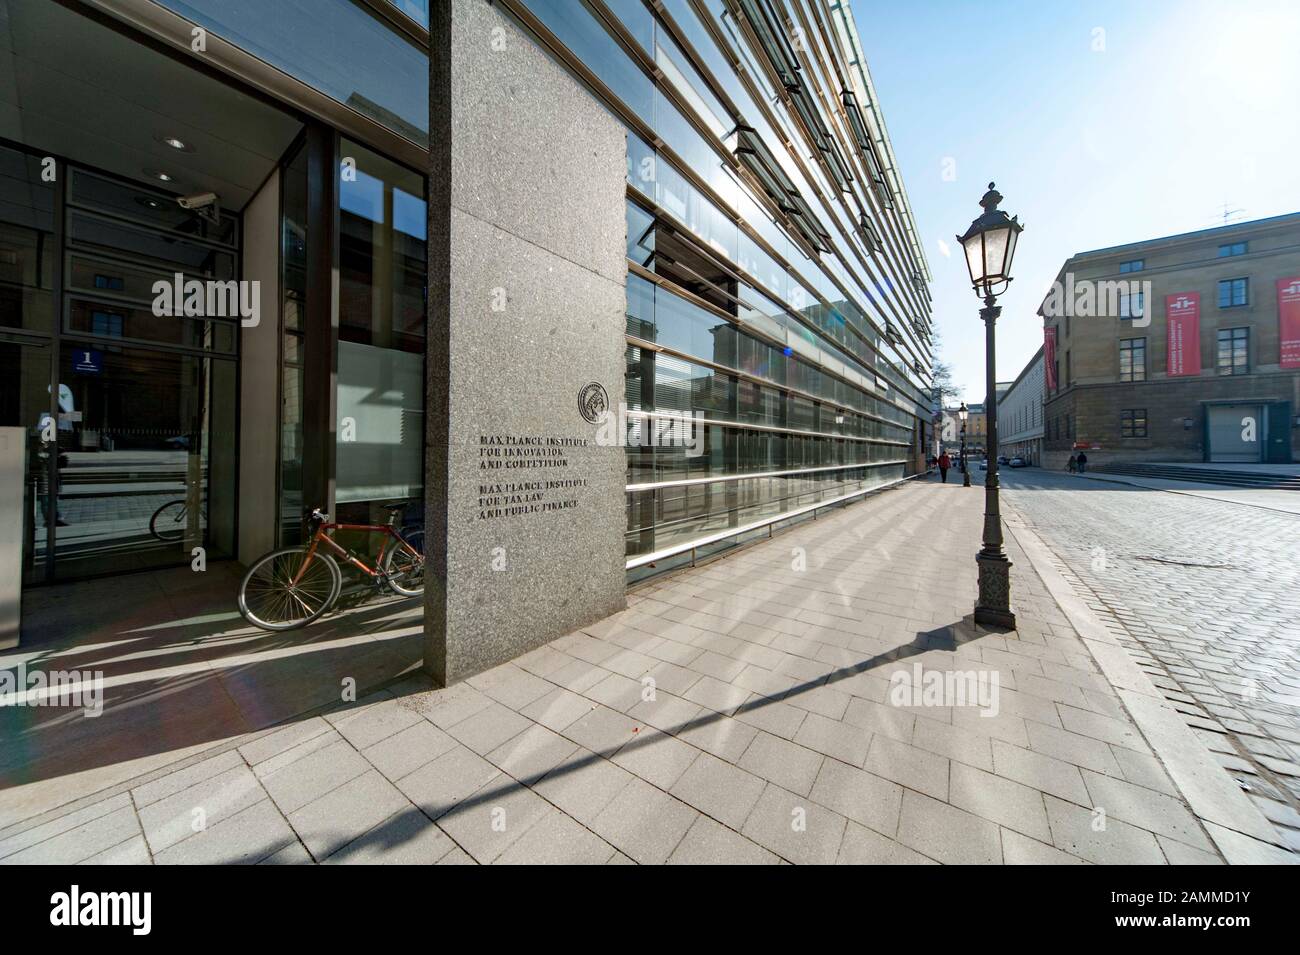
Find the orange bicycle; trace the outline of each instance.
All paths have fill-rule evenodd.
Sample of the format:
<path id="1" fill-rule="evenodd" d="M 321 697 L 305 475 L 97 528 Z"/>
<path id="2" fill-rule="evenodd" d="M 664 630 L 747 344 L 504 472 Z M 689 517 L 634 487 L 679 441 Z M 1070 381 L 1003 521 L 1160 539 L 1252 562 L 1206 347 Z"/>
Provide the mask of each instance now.
<path id="1" fill-rule="evenodd" d="M 342 590 L 342 573 L 332 551 L 367 576 L 381 589 L 388 588 L 403 596 L 419 596 L 424 590 L 423 530 L 397 529 L 398 519 L 406 504 L 385 505 L 391 516 L 387 525 L 343 524 L 329 521 L 329 516 L 314 508 L 309 522 L 310 538 L 306 545 L 285 547 L 270 552 L 251 564 L 240 585 L 238 597 L 239 612 L 250 624 L 269 631 L 289 630 L 309 624 L 325 614 L 336 602 Z M 372 567 L 353 551 L 340 545 L 331 534 L 336 530 L 379 533 L 385 537 Z"/>

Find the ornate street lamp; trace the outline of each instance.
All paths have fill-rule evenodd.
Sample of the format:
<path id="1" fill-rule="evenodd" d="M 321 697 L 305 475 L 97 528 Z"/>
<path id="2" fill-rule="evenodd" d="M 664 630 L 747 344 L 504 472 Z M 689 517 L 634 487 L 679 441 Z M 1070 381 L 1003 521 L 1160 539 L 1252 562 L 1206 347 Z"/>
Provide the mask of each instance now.
<path id="1" fill-rule="evenodd" d="M 960 458 L 961 468 L 963 475 L 963 487 L 971 487 L 969 473 L 967 468 L 966 455 L 966 428 L 968 416 L 968 410 L 966 405 L 963 401 L 958 412 L 961 423 L 961 441 Z"/>
<path id="2" fill-rule="evenodd" d="M 996 399 L 995 323 L 1001 311 L 995 299 L 1005 291 L 1011 279 L 1010 271 L 1018 237 L 1023 228 L 1016 217 L 1011 217 L 997 208 L 1002 198 L 991 181 L 980 203 L 984 211 L 958 240 L 963 247 L 973 288 L 985 303 L 979 314 L 986 325 L 986 443 L 985 516 L 982 548 L 977 557 L 979 594 L 974 615 L 977 623 L 1012 629 L 1017 625 L 1010 604 L 1010 563 L 1005 554 L 999 509 L 998 448 Z"/>

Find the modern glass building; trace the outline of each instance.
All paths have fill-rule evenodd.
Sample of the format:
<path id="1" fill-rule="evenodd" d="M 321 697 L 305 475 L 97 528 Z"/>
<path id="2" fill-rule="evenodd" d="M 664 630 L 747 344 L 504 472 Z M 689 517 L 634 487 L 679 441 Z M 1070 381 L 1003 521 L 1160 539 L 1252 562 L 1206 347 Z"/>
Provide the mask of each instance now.
<path id="1" fill-rule="evenodd" d="M 381 503 L 406 499 L 418 513 L 424 479 L 429 23 L 426 0 L 0 0 L 0 110 L 0 422 L 29 432 L 23 581 L 37 584 L 189 562 L 193 547 L 243 562 L 301 535 L 305 510 L 321 505 L 344 520 L 382 520 Z M 930 442 L 930 306 L 927 267 L 849 6 L 833 0 L 496 0 L 526 35 L 573 74 L 627 131 L 626 413 L 635 439 L 627 446 L 626 557 L 633 578 L 727 546 L 918 471 Z M 258 287 L 257 312 L 158 315 L 157 281 Z"/>

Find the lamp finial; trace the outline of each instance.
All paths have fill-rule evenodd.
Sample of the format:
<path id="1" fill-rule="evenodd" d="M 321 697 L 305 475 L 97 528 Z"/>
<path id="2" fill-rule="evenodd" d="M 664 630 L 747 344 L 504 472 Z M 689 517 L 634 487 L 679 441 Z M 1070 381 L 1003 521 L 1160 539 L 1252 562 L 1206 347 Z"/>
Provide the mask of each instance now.
<path id="1" fill-rule="evenodd" d="M 998 205 L 1004 197 L 996 190 L 994 182 L 990 182 L 988 190 L 980 200 L 980 204 L 986 213 L 995 211 Z"/>

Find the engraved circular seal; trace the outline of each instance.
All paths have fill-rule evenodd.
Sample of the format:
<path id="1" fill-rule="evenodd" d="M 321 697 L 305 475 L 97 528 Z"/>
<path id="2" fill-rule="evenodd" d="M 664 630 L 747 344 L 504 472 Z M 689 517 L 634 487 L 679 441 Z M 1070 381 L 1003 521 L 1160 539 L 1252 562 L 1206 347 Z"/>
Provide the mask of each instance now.
<path id="1" fill-rule="evenodd" d="M 590 423 L 596 424 L 602 415 L 608 410 L 609 400 L 605 388 L 598 382 L 593 381 L 583 386 L 578 393 L 578 410 L 582 417 Z"/>

